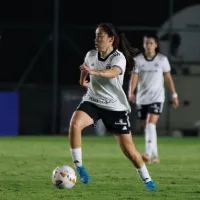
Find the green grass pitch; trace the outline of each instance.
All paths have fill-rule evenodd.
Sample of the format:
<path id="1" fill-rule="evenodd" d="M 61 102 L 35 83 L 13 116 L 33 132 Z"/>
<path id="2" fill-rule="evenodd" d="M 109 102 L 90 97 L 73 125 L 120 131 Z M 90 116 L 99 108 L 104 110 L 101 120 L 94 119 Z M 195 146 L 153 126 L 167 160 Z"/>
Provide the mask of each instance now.
<path id="1" fill-rule="evenodd" d="M 158 187 L 158 191 L 146 191 L 146 190 L 135 169 L 128 160 L 122 153 L 114 138 L 112 137 L 85 137 L 83 139 L 83 162 L 88 171 L 91 176 L 91 183 L 84 185 L 78 179 L 74 188 L 70 190 L 60 190 L 53 187 L 51 180 L 52 171 L 56 166 L 65 164 L 73 167 L 69 148 L 68 137 L 32 137 L 0 138 L 0 200 L 59 200 L 63 199 L 70 200 L 169 200 L 196 200 L 200 199 L 200 138 L 177 138 L 159 137 L 159 150 L 161 161 L 160 165 L 152 164 L 147 166 L 152 177 Z M 144 137 L 134 137 L 134 141 L 141 154 L 144 150 Z"/>

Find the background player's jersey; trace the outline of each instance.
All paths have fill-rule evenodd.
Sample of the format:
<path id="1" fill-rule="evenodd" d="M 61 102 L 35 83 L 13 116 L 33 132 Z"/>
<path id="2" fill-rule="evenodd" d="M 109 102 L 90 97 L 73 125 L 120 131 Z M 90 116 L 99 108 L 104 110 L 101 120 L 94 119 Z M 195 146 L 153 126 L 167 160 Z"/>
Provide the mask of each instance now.
<path id="1" fill-rule="evenodd" d="M 157 102 L 164 102 L 165 98 L 164 81 L 163 73 L 170 72 L 170 65 L 168 60 L 166 56 L 160 53 L 159 53 L 151 60 L 147 60 L 143 54 L 139 54 L 139 55 L 135 57 L 136 65 L 135 70 L 132 72 L 138 74 L 138 81 L 136 99 L 136 103 L 139 104 L 149 104 Z"/>
<path id="2" fill-rule="evenodd" d="M 85 64 L 90 68 L 96 70 L 103 70 L 110 69 L 114 66 L 118 66 L 121 70 L 121 74 L 114 78 L 105 78 L 100 76 L 90 75 L 90 82 L 89 87 L 86 94 L 83 98 L 83 101 L 88 101 L 93 103 L 99 107 L 102 108 L 109 110 L 116 111 L 131 111 L 130 106 L 122 86 L 123 84 L 124 75 L 126 67 L 126 60 L 122 52 L 118 51 L 119 50 L 114 50 L 105 58 L 104 59 L 100 57 L 100 55 L 97 50 L 93 50 L 88 52 L 85 58 Z"/>

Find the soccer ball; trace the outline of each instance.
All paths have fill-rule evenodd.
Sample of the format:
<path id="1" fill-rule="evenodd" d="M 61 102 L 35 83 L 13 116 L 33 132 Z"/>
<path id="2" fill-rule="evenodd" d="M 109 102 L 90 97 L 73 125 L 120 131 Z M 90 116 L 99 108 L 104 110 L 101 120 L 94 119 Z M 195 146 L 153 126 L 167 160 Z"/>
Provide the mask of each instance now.
<path id="1" fill-rule="evenodd" d="M 74 169 L 69 166 L 63 165 L 65 166 L 61 166 L 55 167 L 57 168 L 53 170 L 52 176 L 52 180 L 53 186 L 54 184 L 57 188 L 62 189 L 69 189 L 73 188 L 76 183 L 76 174 L 74 170 Z"/>

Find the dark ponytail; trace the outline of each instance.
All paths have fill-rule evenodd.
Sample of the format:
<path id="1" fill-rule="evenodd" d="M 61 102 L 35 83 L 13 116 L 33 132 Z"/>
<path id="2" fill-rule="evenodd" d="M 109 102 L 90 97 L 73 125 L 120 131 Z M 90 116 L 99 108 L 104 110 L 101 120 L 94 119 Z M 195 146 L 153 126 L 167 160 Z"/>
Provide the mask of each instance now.
<path id="1" fill-rule="evenodd" d="M 124 33 L 122 32 L 118 35 L 120 35 L 120 39 L 118 49 L 122 52 L 123 52 L 124 55 L 127 61 L 126 71 L 127 75 L 130 75 L 131 71 L 133 70 L 135 66 L 135 62 L 133 58 L 136 56 L 139 51 L 138 50 L 138 49 L 132 47 L 128 40 L 127 39 Z"/>
<path id="2" fill-rule="evenodd" d="M 113 43 L 113 47 L 117 49 L 123 53 L 125 57 L 127 62 L 126 69 L 126 75 L 130 75 L 132 70 L 134 69 L 135 65 L 134 57 L 136 56 L 139 51 L 135 48 L 133 48 L 127 39 L 124 33 L 123 32 L 119 32 L 114 26 L 113 24 L 109 23 L 102 23 L 97 26 L 103 28 L 106 33 L 111 37 L 114 36 L 115 38 L 114 42 Z"/>

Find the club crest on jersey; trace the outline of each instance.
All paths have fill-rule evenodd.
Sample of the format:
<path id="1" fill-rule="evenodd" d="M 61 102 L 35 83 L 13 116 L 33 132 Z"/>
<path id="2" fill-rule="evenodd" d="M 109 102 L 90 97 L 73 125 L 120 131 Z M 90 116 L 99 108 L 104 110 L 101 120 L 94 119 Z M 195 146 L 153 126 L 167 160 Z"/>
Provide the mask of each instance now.
<path id="1" fill-rule="evenodd" d="M 154 66 L 157 67 L 160 65 L 157 63 L 155 63 Z"/>
<path id="2" fill-rule="evenodd" d="M 106 67 L 106 69 L 111 69 L 111 65 L 109 64 L 107 64 Z"/>

